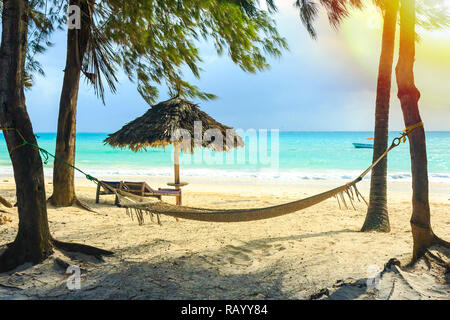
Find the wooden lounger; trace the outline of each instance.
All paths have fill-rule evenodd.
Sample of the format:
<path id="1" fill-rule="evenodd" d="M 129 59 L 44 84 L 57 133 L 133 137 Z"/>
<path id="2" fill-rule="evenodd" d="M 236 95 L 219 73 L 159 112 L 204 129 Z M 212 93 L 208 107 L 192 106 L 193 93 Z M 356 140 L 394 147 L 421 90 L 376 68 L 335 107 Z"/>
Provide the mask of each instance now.
<path id="1" fill-rule="evenodd" d="M 181 199 L 182 197 L 181 190 L 177 189 L 166 189 L 160 188 L 157 190 L 152 189 L 146 182 L 126 182 L 122 181 L 118 182 L 102 181 L 101 182 L 115 189 L 123 190 L 130 193 L 144 197 L 155 197 L 161 200 L 163 196 L 174 196 L 177 200 L 177 204 L 181 204 Z M 96 203 L 100 203 L 99 202 L 100 195 L 110 195 L 115 193 L 110 190 L 102 187 L 99 183 L 97 187 L 96 198 Z M 115 204 L 117 205 L 120 203 L 116 195 Z"/>

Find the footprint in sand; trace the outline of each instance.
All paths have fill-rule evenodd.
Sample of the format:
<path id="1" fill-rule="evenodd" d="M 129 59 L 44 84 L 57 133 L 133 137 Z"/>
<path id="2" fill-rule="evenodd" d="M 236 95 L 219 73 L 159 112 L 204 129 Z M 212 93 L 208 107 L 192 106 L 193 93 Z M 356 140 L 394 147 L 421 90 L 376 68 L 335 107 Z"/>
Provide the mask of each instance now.
<path id="1" fill-rule="evenodd" d="M 260 251 L 260 254 L 258 255 L 266 256 L 270 256 L 286 249 L 286 248 L 283 244 L 279 243 L 277 244 L 272 245 L 266 244 L 257 244 L 253 246 L 253 251 Z"/>
<path id="2" fill-rule="evenodd" d="M 161 254 L 173 249 L 174 246 L 172 242 L 162 239 L 156 239 L 152 241 L 152 242 L 140 245 L 135 248 L 135 251 L 140 254 L 145 254 L 149 252 L 150 251 L 155 254 Z"/>
<path id="3" fill-rule="evenodd" d="M 261 243 L 257 243 L 255 244 L 247 244 L 243 246 L 238 246 L 228 245 L 224 247 L 220 250 L 214 255 L 209 255 L 204 257 L 208 263 L 213 264 L 224 266 L 231 266 L 231 265 L 244 267 L 248 267 L 252 265 L 256 262 L 262 262 L 268 257 L 280 252 L 287 248 L 281 244 L 272 245 Z"/>
<path id="4" fill-rule="evenodd" d="M 227 245 L 221 249 L 213 255 L 209 253 L 207 256 L 203 256 L 203 259 L 210 264 L 214 265 L 227 266 L 239 266 L 248 267 L 253 264 L 252 258 L 248 255 L 252 253 L 251 251 L 238 247 L 233 246 L 231 245 Z"/>
<path id="5" fill-rule="evenodd" d="M 244 250 L 250 253 L 254 260 L 260 261 L 264 261 L 264 259 L 280 252 L 286 249 L 286 247 L 282 244 L 278 243 L 273 245 L 267 244 L 257 244 L 249 246 Z"/>
<path id="6" fill-rule="evenodd" d="M 223 250 L 223 255 L 222 253 L 223 260 L 230 264 L 238 265 L 243 266 L 248 266 L 252 265 L 252 258 L 246 253 L 251 253 L 251 251 L 238 247 L 236 247 L 231 245 L 227 245 Z"/>

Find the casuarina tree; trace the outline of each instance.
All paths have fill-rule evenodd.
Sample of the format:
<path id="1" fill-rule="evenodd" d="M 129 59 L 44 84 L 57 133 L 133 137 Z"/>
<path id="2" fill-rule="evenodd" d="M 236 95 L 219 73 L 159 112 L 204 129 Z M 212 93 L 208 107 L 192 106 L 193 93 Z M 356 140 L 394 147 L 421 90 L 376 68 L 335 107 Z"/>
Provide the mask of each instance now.
<path id="1" fill-rule="evenodd" d="M 110 252 L 85 245 L 61 242 L 52 238 L 49 228 L 47 214 L 42 160 L 39 151 L 36 147 L 37 143 L 25 103 L 24 87 L 26 74 L 25 70 L 27 51 L 28 28 L 30 23 L 30 13 L 32 8 L 28 0 L 2 1 L 2 34 L 0 50 L 0 124 L 3 130 L 7 146 L 12 162 L 14 173 L 19 221 L 18 232 L 14 241 L 10 243 L 0 256 L 0 272 L 8 271 L 20 265 L 28 262 L 36 264 L 47 258 L 53 251 L 53 246 L 70 251 L 78 251 L 94 255 L 111 254 Z"/>

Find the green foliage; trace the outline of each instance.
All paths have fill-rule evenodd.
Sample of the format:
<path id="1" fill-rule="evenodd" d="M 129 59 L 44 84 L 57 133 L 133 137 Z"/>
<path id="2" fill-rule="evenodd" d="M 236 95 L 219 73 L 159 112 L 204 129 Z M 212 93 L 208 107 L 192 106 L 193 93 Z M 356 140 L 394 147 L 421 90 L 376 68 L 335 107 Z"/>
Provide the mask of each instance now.
<path id="1" fill-rule="evenodd" d="M 64 21 L 61 17 L 62 6 L 58 4 L 58 0 L 31 0 L 30 3 L 29 26 L 28 37 L 27 56 L 25 68 L 25 88 L 31 88 L 34 81 L 34 74 L 37 73 L 44 77 L 45 73 L 42 66 L 36 58 L 36 54 L 41 54 L 45 52 L 47 48 L 53 45 L 50 41 L 50 37 L 55 30 L 55 28 L 60 28 Z M 0 8 L 2 4 L 0 3 Z"/>
<path id="2" fill-rule="evenodd" d="M 153 103 L 158 97 L 158 85 L 166 84 L 171 94 L 180 93 L 188 97 L 197 97 L 203 99 L 213 99 L 215 95 L 204 93 L 198 88 L 183 80 L 183 71 L 188 69 L 199 79 L 202 61 L 198 49 L 200 41 L 208 41 L 214 45 L 218 54 L 227 54 L 242 70 L 253 73 L 269 68 L 267 56 L 278 57 L 287 46 L 285 39 L 278 34 L 274 21 L 270 15 L 277 11 L 275 0 L 265 0 L 268 10 L 261 10 L 259 0 L 138 0 L 131 1 L 115 0 L 97 1 L 94 12 L 94 22 L 91 26 L 91 38 L 88 45 L 88 51 L 82 62 L 83 72 L 94 85 L 97 94 L 103 99 L 104 95 L 103 80 L 114 93 L 117 81 L 116 72 L 121 67 L 130 79 L 137 83 L 138 91 L 148 103 Z M 66 21 L 67 0 L 30 0 L 30 26 L 26 70 L 27 87 L 31 86 L 34 73 L 45 75 L 42 66 L 35 58 L 37 54 L 45 52 L 46 48 L 53 44 L 48 40 L 55 29 L 62 29 Z M 326 10 L 331 25 L 337 27 L 342 20 L 349 15 L 349 10 L 354 7 L 358 8 L 362 7 L 363 0 L 294 0 L 294 4 L 299 10 L 300 19 L 312 37 L 318 36 L 313 26 L 321 5 Z M 450 24 L 450 15 L 444 0 L 417 0 L 417 24 L 427 30 L 448 28 Z M 386 0 L 370 0 L 382 9 Z M 0 11 L 4 3 L 0 0 Z"/>
<path id="3" fill-rule="evenodd" d="M 120 0 L 109 0 L 101 3 L 97 8 L 98 15 L 102 17 L 104 33 L 114 43 L 116 58 L 130 80 L 137 82 L 138 91 L 148 103 L 153 103 L 158 95 L 157 85 L 164 84 L 168 87 L 171 93 L 176 92 L 188 97 L 197 97 L 203 99 L 213 99 L 214 95 L 202 92 L 196 87 L 183 80 L 183 70 L 187 68 L 199 79 L 201 70 L 200 65 L 202 61 L 199 52 L 198 46 L 202 40 L 211 41 L 218 54 L 227 54 L 242 70 L 253 73 L 269 68 L 267 56 L 281 56 L 281 50 L 287 48 L 286 41 L 277 33 L 274 20 L 270 17 L 270 13 L 259 9 L 256 2 L 252 0 L 143 0 L 125 2 Z M 272 2 L 271 10 L 276 9 Z"/>
<path id="4" fill-rule="evenodd" d="M 108 86 L 114 94 L 116 91 L 116 84 L 118 80 L 116 76 L 117 70 L 119 66 L 119 60 L 115 57 L 113 42 L 107 36 L 102 25 L 101 15 L 99 19 L 98 11 L 94 5 L 93 20 L 90 19 L 86 21 L 82 20 L 82 26 L 89 22 L 89 36 L 85 55 L 82 58 L 82 70 L 89 82 L 93 84 L 96 94 L 101 98 L 104 104 L 104 90 L 103 79 L 105 79 Z M 89 10 L 90 6 L 86 5 L 81 7 L 81 12 L 82 16 L 88 14 L 82 10 Z"/>
<path id="5" fill-rule="evenodd" d="M 150 105 L 158 98 L 158 85 L 165 84 L 171 93 L 208 100 L 216 97 L 212 94 L 203 92 L 195 86 L 182 79 L 184 70 L 189 69 L 198 79 L 202 70 L 200 66 L 202 62 L 198 48 L 202 40 L 212 42 L 218 54 L 227 54 L 242 70 L 253 73 L 267 69 L 269 65 L 267 61 L 268 56 L 280 57 L 282 50 L 287 48 L 286 40 L 277 33 L 274 20 L 269 15 L 276 10 L 273 0 L 267 0 L 268 11 L 260 10 L 258 0 L 137 0 L 131 1 L 115 0 L 95 1 L 94 14 L 94 21 L 91 25 L 91 35 L 86 53 L 81 62 L 83 74 L 93 83 L 97 94 L 104 99 L 104 80 L 114 93 L 117 81 L 116 73 L 119 68 L 123 69 L 130 80 L 136 82 L 138 91 Z M 27 88 L 31 85 L 34 73 L 44 74 L 43 68 L 35 58 L 36 54 L 43 53 L 50 44 L 49 38 L 56 28 L 63 29 L 67 16 L 68 0 L 30 0 L 30 27 L 27 60 Z"/>
<path id="6" fill-rule="evenodd" d="M 32 87 L 34 79 L 34 74 L 38 73 L 44 77 L 45 73 L 42 66 L 36 58 L 36 55 L 44 53 L 48 47 L 51 47 L 50 37 L 56 28 L 60 28 L 64 21 L 61 15 L 61 7 L 58 0 L 30 0 L 30 5 L 28 39 L 25 70 L 24 83 L 25 88 L 28 89 Z M 3 0 L 0 0 L 0 13 L 3 11 Z M 2 19 L 2 13 L 0 15 L 0 23 Z"/>

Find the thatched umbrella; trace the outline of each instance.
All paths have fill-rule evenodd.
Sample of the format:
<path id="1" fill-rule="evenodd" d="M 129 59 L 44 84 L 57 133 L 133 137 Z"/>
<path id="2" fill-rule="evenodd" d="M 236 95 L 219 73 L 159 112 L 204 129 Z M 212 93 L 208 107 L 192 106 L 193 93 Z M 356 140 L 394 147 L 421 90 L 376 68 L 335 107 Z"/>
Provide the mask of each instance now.
<path id="1" fill-rule="evenodd" d="M 136 152 L 142 149 L 158 147 L 165 147 L 171 144 L 174 144 L 174 158 L 175 184 L 169 184 L 178 188 L 186 184 L 180 183 L 179 170 L 179 151 L 193 153 L 196 147 L 205 147 L 210 148 L 216 151 L 228 151 L 232 148 L 245 145 L 242 138 L 230 127 L 224 125 L 218 122 L 206 113 L 200 110 L 198 105 L 183 99 L 178 96 L 167 101 L 165 101 L 153 106 L 142 116 L 127 124 L 121 129 L 115 133 L 109 135 L 105 142 L 113 147 L 128 148 Z M 201 122 L 201 131 L 199 125 Z"/>

